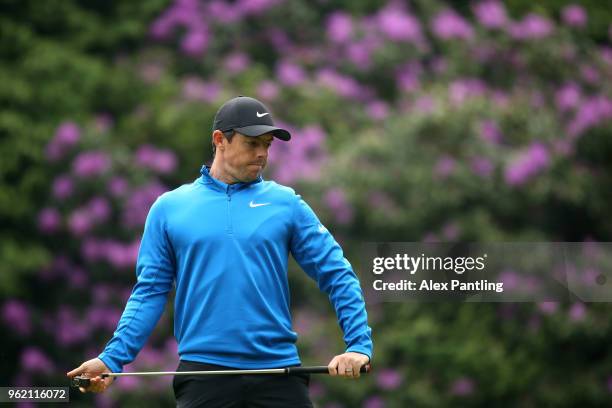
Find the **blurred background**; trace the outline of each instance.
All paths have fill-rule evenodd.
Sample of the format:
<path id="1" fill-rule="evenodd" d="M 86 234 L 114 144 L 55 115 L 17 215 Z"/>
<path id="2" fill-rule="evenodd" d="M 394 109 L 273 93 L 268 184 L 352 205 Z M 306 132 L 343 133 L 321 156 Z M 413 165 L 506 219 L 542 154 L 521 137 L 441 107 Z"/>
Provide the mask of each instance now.
<path id="1" fill-rule="evenodd" d="M 135 261 L 147 211 L 158 195 L 197 178 L 202 164 L 211 162 L 210 138 L 213 115 L 224 101 L 240 94 L 258 97 L 294 135 L 290 143 L 274 142 L 265 177 L 297 189 L 341 244 L 358 274 L 365 273 L 359 262 L 360 244 L 375 241 L 612 241 L 612 9 L 602 1 L 524 0 L 497 1 L 249 0 L 46 1 L 2 0 L 0 4 L 0 213 L 2 228 L 0 235 L 0 385 L 67 386 L 65 372 L 98 355 L 112 335 L 135 280 Z M 311 395 L 317 407 L 612 406 L 612 306 L 575 301 L 560 303 L 386 303 L 367 306 L 374 337 L 374 373 L 356 382 L 322 377 L 312 378 Z M 345 349 L 330 301 L 294 263 L 290 270 L 293 315 L 303 364 L 321 365 Z M 122 378 L 102 395 L 72 393 L 73 406 L 173 406 L 171 377 L 145 380 Z M 175 370 L 178 360 L 172 329 L 172 309 L 169 305 L 148 343 L 126 371 Z"/>

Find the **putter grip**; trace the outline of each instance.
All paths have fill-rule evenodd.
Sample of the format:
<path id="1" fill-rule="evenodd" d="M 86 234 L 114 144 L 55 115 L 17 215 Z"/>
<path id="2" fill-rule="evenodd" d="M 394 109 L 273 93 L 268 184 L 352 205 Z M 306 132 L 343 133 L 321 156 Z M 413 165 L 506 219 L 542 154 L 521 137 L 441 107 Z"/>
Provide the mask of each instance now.
<path id="1" fill-rule="evenodd" d="M 311 367 L 289 367 L 287 370 L 287 374 L 328 374 L 329 372 L 327 366 L 313 366 Z M 360 368 L 360 373 L 369 373 L 371 369 L 370 363 L 365 365 Z"/>
<path id="2" fill-rule="evenodd" d="M 87 388 L 90 384 L 90 379 L 86 377 L 78 376 L 76 376 L 71 379 L 71 386 L 77 388 L 82 387 Z"/>

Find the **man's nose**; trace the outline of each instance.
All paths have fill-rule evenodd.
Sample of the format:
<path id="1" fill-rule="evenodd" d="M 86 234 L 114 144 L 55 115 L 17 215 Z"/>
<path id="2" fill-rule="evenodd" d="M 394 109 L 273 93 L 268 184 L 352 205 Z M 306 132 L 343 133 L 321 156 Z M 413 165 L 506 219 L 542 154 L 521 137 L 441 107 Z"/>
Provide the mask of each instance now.
<path id="1" fill-rule="evenodd" d="M 268 153 L 268 149 L 264 146 L 259 146 L 257 149 L 256 153 L 258 158 L 266 158 Z"/>

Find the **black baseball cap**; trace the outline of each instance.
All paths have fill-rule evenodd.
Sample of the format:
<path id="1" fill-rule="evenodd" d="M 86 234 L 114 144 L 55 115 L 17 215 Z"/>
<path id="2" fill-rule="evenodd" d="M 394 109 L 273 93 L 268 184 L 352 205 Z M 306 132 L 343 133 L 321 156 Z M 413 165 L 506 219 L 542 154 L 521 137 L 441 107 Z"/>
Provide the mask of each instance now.
<path id="1" fill-rule="evenodd" d="M 287 130 L 274 126 L 270 111 L 264 104 L 256 99 L 241 95 L 226 102 L 220 107 L 215 116 L 213 126 L 213 130 L 217 130 L 226 131 L 233 130 L 244 135 L 254 137 L 269 133 L 278 138 L 285 141 L 290 140 L 291 136 Z"/>

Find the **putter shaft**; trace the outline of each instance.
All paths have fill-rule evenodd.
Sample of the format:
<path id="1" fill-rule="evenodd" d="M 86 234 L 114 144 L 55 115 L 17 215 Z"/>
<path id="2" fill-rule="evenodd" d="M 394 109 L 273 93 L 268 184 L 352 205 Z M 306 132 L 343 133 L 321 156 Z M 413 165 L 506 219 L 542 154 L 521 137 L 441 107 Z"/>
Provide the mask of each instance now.
<path id="1" fill-rule="evenodd" d="M 216 370 L 194 371 L 168 372 L 139 372 L 117 373 L 101 373 L 100 378 L 133 376 L 142 376 L 146 377 L 151 376 L 178 375 L 255 375 L 284 374 L 288 375 L 297 374 L 328 374 L 328 366 L 307 366 L 305 367 L 290 367 L 273 369 L 233 370 Z M 71 387 L 88 387 L 90 384 L 90 378 L 81 376 L 76 376 L 71 379 Z M 369 373 L 371 369 L 370 365 L 368 364 L 361 367 L 360 373 Z"/>

